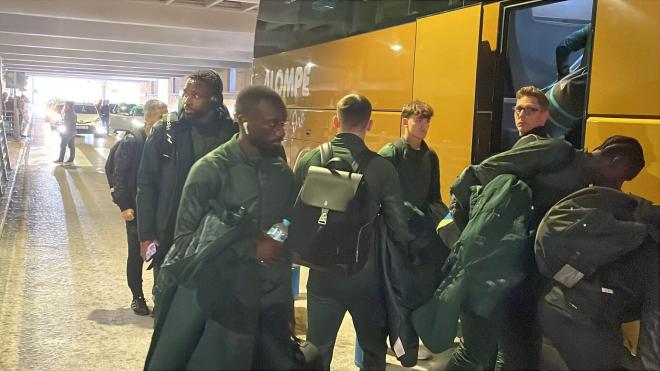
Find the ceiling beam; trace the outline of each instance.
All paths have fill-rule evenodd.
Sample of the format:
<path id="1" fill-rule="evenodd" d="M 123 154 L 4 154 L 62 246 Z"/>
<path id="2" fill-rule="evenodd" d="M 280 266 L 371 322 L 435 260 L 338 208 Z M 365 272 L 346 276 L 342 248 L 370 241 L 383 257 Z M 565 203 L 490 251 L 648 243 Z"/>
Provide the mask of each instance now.
<path id="1" fill-rule="evenodd" d="M 0 13 L 0 31 L 7 33 L 37 35 L 48 37 L 59 37 L 73 39 L 81 39 L 118 42 L 129 44 L 133 43 L 174 47 L 184 47 L 194 45 L 202 45 L 206 48 L 227 48 L 231 50 L 243 50 L 252 49 L 255 35 L 245 32 L 215 31 L 202 32 L 195 30 L 186 30 L 149 26 L 142 26 L 108 23 L 100 24 L 96 22 L 18 15 L 13 15 Z"/>
<path id="2" fill-rule="evenodd" d="M 162 75 L 147 75 L 116 74 L 112 72 L 94 71 L 62 71 L 39 68 L 12 68 L 7 71 L 25 72 L 28 75 L 48 73 L 57 74 L 64 76 L 95 76 L 98 78 L 105 76 L 110 76 L 121 77 L 125 79 L 151 80 L 158 79 L 166 79 L 174 76 Z"/>
<path id="3" fill-rule="evenodd" d="M 250 6 L 243 10 L 243 12 L 249 12 L 259 7 L 259 4 L 255 4 L 255 5 Z"/>
<path id="4" fill-rule="evenodd" d="M 205 0 L 205 4 L 204 7 L 208 9 L 224 1 L 225 0 Z"/>
<path id="5" fill-rule="evenodd" d="M 178 4 L 174 6 L 166 6 L 164 2 L 154 1 L 120 0 L 63 0 L 51 1 L 1 0 L 0 12 L 10 14 L 25 15 L 105 22 L 124 24 L 144 25 L 185 29 L 220 31 L 254 32 L 256 23 L 256 14 L 246 14 L 240 13 L 240 9 L 228 9 L 224 7 L 213 7 L 209 9 L 201 6 L 186 6 Z"/>
<path id="6" fill-rule="evenodd" d="M 125 43 L 108 41 L 46 37 L 42 37 L 34 35 L 24 35 L 0 32 L 0 45 L 28 47 L 53 48 L 67 50 L 101 52 L 108 52 L 126 54 L 148 55 L 154 57 L 172 57 L 212 59 L 229 63 L 235 63 L 236 67 L 245 67 L 251 65 L 252 57 L 252 51 L 226 50 L 219 48 L 212 49 L 193 46 L 183 47 L 173 47 L 135 43 Z"/>
<path id="7" fill-rule="evenodd" d="M 3 63 L 6 65 L 12 65 L 16 66 L 21 65 L 40 65 L 50 67 L 77 68 L 106 69 L 105 68 L 124 70 L 128 72 L 133 71 L 156 71 L 173 74 L 189 73 L 200 68 L 190 67 L 179 67 L 179 68 L 160 66 L 161 67 L 147 66 L 128 66 L 120 64 L 95 64 L 57 61 L 50 59 L 16 59 L 3 57 Z"/>
<path id="8" fill-rule="evenodd" d="M 182 57 L 156 56 L 120 53 L 91 51 L 70 50 L 47 48 L 0 45 L 0 56 L 8 58 L 48 58 L 56 60 L 67 61 L 67 60 L 80 62 L 89 61 L 89 63 L 128 63 L 136 65 L 173 66 L 189 66 L 203 68 L 226 68 L 231 67 L 226 62 L 208 59 L 188 58 Z"/>
<path id="9" fill-rule="evenodd" d="M 38 63 L 22 63 L 18 64 L 14 63 L 3 63 L 5 70 L 20 69 L 47 69 L 58 70 L 64 72 L 87 72 L 112 73 L 116 75 L 121 75 L 125 74 L 133 76 L 149 76 L 153 75 L 162 76 L 184 76 L 194 71 L 173 71 L 151 70 L 124 70 L 120 68 L 104 68 L 84 67 L 78 66 L 74 67 L 70 66 L 64 66 L 46 65 Z"/>

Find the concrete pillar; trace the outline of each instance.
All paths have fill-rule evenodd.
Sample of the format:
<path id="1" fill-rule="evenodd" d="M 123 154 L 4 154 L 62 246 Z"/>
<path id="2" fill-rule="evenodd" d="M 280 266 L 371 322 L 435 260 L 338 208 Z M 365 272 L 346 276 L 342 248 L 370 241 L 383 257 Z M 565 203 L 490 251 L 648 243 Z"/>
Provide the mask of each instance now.
<path id="1" fill-rule="evenodd" d="M 170 87 L 169 86 L 169 79 L 158 79 L 157 82 L 157 99 L 158 99 L 163 102 L 168 103 Z"/>

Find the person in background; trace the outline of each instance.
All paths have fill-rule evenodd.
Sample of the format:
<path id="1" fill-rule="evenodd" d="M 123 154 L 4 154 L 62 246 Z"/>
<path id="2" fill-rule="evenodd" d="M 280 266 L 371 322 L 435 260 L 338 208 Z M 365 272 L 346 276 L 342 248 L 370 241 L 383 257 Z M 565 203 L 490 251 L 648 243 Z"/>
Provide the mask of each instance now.
<path id="1" fill-rule="evenodd" d="M 533 86 L 525 86 L 518 90 L 516 94 L 516 104 L 513 109 L 514 111 L 514 118 L 516 127 L 521 138 L 530 135 L 535 135 L 542 138 L 550 137 L 545 129 L 545 125 L 549 115 L 549 102 L 545 94 L 539 89 Z M 521 142 L 520 143 L 526 142 L 526 140 Z"/>
<path id="2" fill-rule="evenodd" d="M 103 100 L 101 105 L 97 108 L 99 115 L 99 116 L 104 127 L 107 134 L 109 131 L 109 125 L 110 113 L 109 100 Z"/>
<path id="3" fill-rule="evenodd" d="M 556 57 L 556 64 L 558 76 L 558 81 L 570 73 L 569 57 L 572 52 L 576 52 L 585 48 L 585 52 L 582 57 L 581 66 L 587 66 L 589 61 L 587 50 L 588 40 L 591 34 L 591 25 L 589 24 L 572 33 L 560 42 L 555 51 Z"/>
<path id="4" fill-rule="evenodd" d="M 153 265 L 157 269 L 163 261 L 173 241 L 176 216 L 183 187 L 189 171 L 196 161 L 231 138 L 238 130 L 227 110 L 222 97 L 223 83 L 218 74 L 211 70 L 203 70 L 192 74 L 187 79 L 180 102 L 181 109 L 176 113 L 169 115 L 155 124 L 145 143 L 138 173 L 137 206 L 139 215 L 138 224 L 141 257 L 145 257 L 149 245 L 153 243 L 159 247 L 153 258 Z"/>
<path id="5" fill-rule="evenodd" d="M 113 183 L 112 196 L 113 200 L 121 211 L 121 216 L 126 225 L 128 248 L 128 255 L 126 269 L 128 285 L 132 293 L 131 309 L 138 315 L 148 315 L 150 312 L 145 300 L 142 288 L 142 276 L 143 260 L 140 255 L 140 244 L 138 236 L 138 225 L 136 209 L 137 182 L 138 170 L 145 141 L 153 125 L 167 113 L 167 105 L 159 100 L 153 99 L 146 102 L 144 106 L 144 116 L 145 126 L 125 136 L 118 145 L 114 157 Z"/>
<path id="6" fill-rule="evenodd" d="M 77 116 L 73 108 L 74 102 L 70 101 L 66 101 L 62 111 L 62 123 L 60 135 L 61 136 L 60 151 L 58 159 L 54 162 L 58 164 L 62 164 L 65 157 L 67 146 L 69 150 L 69 155 L 68 160 L 64 163 L 68 164 L 72 164 L 75 158 L 75 148 L 76 126 Z"/>

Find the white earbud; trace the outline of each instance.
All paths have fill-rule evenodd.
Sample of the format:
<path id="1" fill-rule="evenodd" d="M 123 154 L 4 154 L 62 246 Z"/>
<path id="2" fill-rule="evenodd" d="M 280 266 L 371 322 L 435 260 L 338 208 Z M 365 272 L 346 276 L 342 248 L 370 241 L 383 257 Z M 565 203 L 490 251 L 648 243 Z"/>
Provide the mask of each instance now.
<path id="1" fill-rule="evenodd" d="M 248 122 L 243 122 L 243 125 L 242 123 L 244 130 L 245 134 L 249 135 Z"/>

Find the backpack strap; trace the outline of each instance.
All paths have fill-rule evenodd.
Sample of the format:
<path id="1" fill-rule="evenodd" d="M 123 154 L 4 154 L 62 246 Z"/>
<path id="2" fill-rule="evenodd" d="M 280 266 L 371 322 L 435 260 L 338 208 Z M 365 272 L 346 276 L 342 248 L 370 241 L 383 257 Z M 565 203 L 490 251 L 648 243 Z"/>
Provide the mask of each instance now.
<path id="1" fill-rule="evenodd" d="M 334 156 L 331 143 L 327 142 L 320 145 L 321 166 L 326 167 L 332 163 L 343 163 L 349 165 L 353 172 L 358 173 L 359 169 L 358 163 L 355 159 L 350 163 L 346 160 L 338 156 Z"/>
<path id="2" fill-rule="evenodd" d="M 328 142 L 321 144 L 320 149 L 321 164 L 322 166 L 326 166 L 329 161 L 333 158 L 333 154 L 332 145 Z"/>

